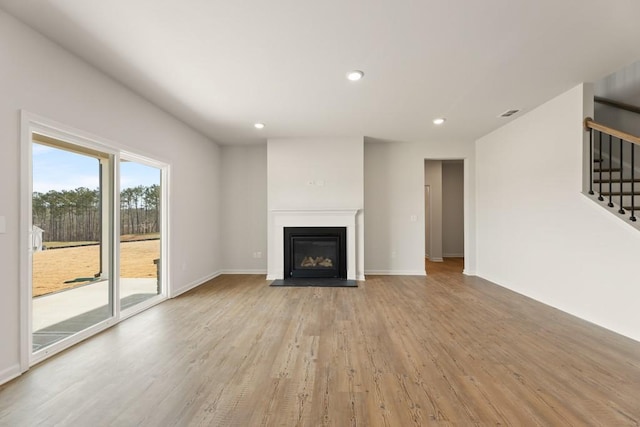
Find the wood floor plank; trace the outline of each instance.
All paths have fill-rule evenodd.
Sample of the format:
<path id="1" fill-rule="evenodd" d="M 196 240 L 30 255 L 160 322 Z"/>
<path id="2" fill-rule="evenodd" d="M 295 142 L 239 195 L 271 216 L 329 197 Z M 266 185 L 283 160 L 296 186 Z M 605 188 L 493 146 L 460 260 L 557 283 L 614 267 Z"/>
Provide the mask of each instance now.
<path id="1" fill-rule="evenodd" d="M 568 425 L 636 426 L 640 424 L 640 344 L 478 278 L 461 275 L 462 260 L 427 264 L 428 277 L 371 276 L 357 288 L 316 288 L 270 287 L 262 276 L 224 275 L 179 297 L 156 306 L 36 366 L 21 377 L 0 387 L 0 426 L 58 425 L 63 426 L 347 426 Z"/>

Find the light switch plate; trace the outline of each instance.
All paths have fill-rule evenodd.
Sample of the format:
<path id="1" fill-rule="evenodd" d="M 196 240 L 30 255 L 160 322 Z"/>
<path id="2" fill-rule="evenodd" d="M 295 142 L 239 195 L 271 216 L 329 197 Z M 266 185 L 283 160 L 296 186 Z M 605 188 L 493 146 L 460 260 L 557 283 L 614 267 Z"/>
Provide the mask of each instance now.
<path id="1" fill-rule="evenodd" d="M 0 234 L 2 234 L 6 233 L 6 217 L 4 216 L 0 216 Z"/>

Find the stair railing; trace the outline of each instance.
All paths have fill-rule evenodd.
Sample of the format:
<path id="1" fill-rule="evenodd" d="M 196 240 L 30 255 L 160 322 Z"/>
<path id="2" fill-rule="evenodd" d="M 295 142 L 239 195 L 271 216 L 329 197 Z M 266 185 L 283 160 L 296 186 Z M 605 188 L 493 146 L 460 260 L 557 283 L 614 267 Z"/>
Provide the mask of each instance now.
<path id="1" fill-rule="evenodd" d="M 614 207 L 613 196 L 619 196 L 619 214 L 624 215 L 626 210 L 630 211 L 629 220 L 635 222 L 637 219 L 635 215 L 636 208 L 635 197 L 640 196 L 640 192 L 636 193 L 635 185 L 640 179 L 636 180 L 635 163 L 635 147 L 640 145 L 640 137 L 623 132 L 594 121 L 590 118 L 585 118 L 584 123 L 585 129 L 590 133 L 589 156 L 589 194 L 594 195 L 594 183 L 598 184 L 598 201 L 605 201 L 604 196 L 608 196 L 607 206 Z M 614 139 L 619 142 L 618 147 L 619 151 L 617 163 L 618 167 L 614 167 L 613 153 Z M 625 149 L 630 150 L 630 172 L 626 171 L 624 160 Z M 603 134 L 608 140 L 608 144 L 604 145 L 609 152 L 603 152 Z M 594 180 L 594 167 L 597 163 L 598 178 Z M 630 204 L 625 207 L 624 196 L 630 197 Z M 630 183 L 630 191 L 625 191 L 624 184 Z M 606 170 L 604 159 L 605 153 L 608 158 Z M 608 180 L 602 177 L 603 172 L 608 173 Z M 614 191 L 614 184 L 619 186 L 618 192 Z M 619 173 L 619 177 L 614 180 L 614 173 Z M 603 183 L 608 185 L 606 187 L 607 191 L 603 191 Z M 625 178 L 625 172 L 631 176 Z"/>

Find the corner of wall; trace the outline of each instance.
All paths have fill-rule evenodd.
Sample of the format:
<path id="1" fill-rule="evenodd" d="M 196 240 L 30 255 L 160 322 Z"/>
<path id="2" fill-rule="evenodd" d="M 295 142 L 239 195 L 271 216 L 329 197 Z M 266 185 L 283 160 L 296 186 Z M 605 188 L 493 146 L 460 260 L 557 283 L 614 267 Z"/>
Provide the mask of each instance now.
<path id="1" fill-rule="evenodd" d="M 220 270 L 201 278 L 193 281 L 173 291 L 169 297 L 174 298 L 179 296 L 201 285 L 205 284 L 205 283 L 218 277 L 223 274 Z"/>

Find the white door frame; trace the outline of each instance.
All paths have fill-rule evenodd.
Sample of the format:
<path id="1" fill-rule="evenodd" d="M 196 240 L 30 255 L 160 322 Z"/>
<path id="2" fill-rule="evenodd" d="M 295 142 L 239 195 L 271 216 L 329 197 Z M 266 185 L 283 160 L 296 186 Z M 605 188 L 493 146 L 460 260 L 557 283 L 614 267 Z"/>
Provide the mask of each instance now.
<path id="1" fill-rule="evenodd" d="M 422 165 L 423 171 L 422 178 L 423 182 L 423 186 L 426 186 L 425 182 L 424 167 L 425 161 L 438 161 L 459 160 L 463 160 L 463 214 L 464 218 L 463 227 L 464 251 L 464 268 L 462 273 L 466 275 L 475 275 L 475 271 L 470 271 L 467 266 L 469 261 L 473 259 L 473 263 L 475 263 L 475 255 L 471 253 L 472 246 L 470 242 L 472 225 L 472 216 L 470 212 L 471 207 L 469 202 L 472 192 L 470 191 L 471 185 L 470 181 L 472 175 L 470 172 L 471 162 L 469 158 L 462 156 L 454 156 L 452 157 L 424 157 Z M 426 206 L 426 201 L 423 199 L 423 210 Z M 425 249 L 427 243 L 425 238 Z M 423 191 L 423 198 L 426 192 Z M 425 229 L 422 234 L 425 235 Z M 431 222 L 431 214 L 429 219 Z M 426 229 L 426 221 L 424 226 Z"/>

